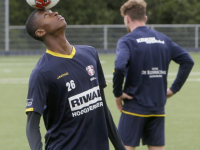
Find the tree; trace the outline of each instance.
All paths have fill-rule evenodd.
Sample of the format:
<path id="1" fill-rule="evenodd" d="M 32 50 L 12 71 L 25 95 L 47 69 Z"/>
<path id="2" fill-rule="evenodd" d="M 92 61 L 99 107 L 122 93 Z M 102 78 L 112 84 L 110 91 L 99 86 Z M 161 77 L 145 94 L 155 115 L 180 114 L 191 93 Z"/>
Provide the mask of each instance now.
<path id="1" fill-rule="evenodd" d="M 105 1 L 99 0 L 94 0 L 96 1 L 88 0 L 60 0 L 60 1 L 55 7 L 50 10 L 54 11 L 58 11 L 66 20 L 70 24 L 115 24 L 119 24 L 123 23 L 123 19 L 120 16 L 119 7 L 127 0 L 116 0 L 115 2 L 112 0 L 103 0 Z M 22 1 L 10 0 L 10 24 L 13 25 L 24 25 L 27 19 L 30 14 L 34 9 L 29 6 L 25 1 L 25 0 Z"/>
<path id="2" fill-rule="evenodd" d="M 120 14 L 120 8 L 123 3 L 128 0 L 83 0 L 61 0 L 51 11 L 58 11 L 66 20 L 70 24 L 123 24 L 123 19 Z M 200 21 L 200 0 L 146 0 L 147 4 L 147 8 L 148 24 L 198 24 Z M 24 25 L 27 19 L 30 14 L 34 9 L 27 4 L 25 0 L 15 1 L 17 0 L 10 0 L 10 25 Z"/>
<path id="3" fill-rule="evenodd" d="M 146 0 L 147 4 L 148 4 L 147 8 L 148 22 L 150 24 L 197 24 L 200 22 L 200 18 L 199 13 L 200 15 L 200 8 L 199 10 L 200 5 L 200 1 L 198 0 L 167 0 L 169 1 L 163 0 L 158 0 L 154 1 L 150 0 Z"/>

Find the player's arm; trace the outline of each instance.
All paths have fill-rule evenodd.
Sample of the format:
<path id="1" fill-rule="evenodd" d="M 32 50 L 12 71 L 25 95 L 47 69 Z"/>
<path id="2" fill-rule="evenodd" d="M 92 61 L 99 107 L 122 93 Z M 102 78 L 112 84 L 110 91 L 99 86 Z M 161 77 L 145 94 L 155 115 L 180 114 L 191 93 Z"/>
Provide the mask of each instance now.
<path id="1" fill-rule="evenodd" d="M 110 139 L 112 143 L 115 148 L 115 150 L 126 150 L 119 134 L 114 122 L 111 114 L 109 108 L 108 110 L 107 104 L 105 98 L 105 96 L 103 88 L 100 88 L 101 95 L 103 102 L 104 109 L 106 118 L 107 125 L 109 138 Z"/>
<path id="2" fill-rule="evenodd" d="M 44 107 L 46 104 L 47 95 L 49 87 L 44 76 L 40 70 L 34 69 L 30 77 L 29 81 L 29 85 L 27 99 L 26 111 L 27 117 L 26 132 L 29 144 L 31 148 L 31 150 L 42 150 L 42 146 L 40 129 L 39 125 L 40 123 L 40 119 L 42 115 Z"/>
<path id="3" fill-rule="evenodd" d="M 26 133 L 27 137 L 31 150 L 42 150 L 42 145 L 41 138 L 40 127 L 39 127 L 41 115 L 39 113 L 33 112 L 28 112 L 27 114 L 27 118 Z"/>
<path id="4" fill-rule="evenodd" d="M 117 50 L 116 55 L 115 66 L 113 76 L 113 92 L 116 99 L 116 102 L 117 106 L 120 111 L 122 110 L 122 102 L 124 98 L 131 99 L 133 98 L 123 92 L 122 88 L 126 71 L 130 57 L 130 52 L 128 47 L 125 41 L 123 41 L 120 39 L 117 44 Z"/>
<path id="5" fill-rule="evenodd" d="M 107 106 L 105 98 L 104 91 L 103 89 L 106 87 L 106 83 L 104 75 L 100 61 L 97 52 L 96 54 L 97 68 L 98 78 L 100 90 L 101 95 L 103 103 L 104 110 L 105 114 L 106 120 L 108 131 L 109 138 L 111 141 L 116 150 L 125 150 L 124 144 L 123 143 L 119 135 L 116 127 L 110 112 Z"/>
<path id="6" fill-rule="evenodd" d="M 126 69 L 130 56 L 130 52 L 127 45 L 124 41 L 119 40 L 117 44 L 116 56 L 115 65 L 113 76 L 113 92 L 115 97 L 119 97 L 122 96 L 123 92 L 122 87 L 124 79 L 125 73 L 126 73 Z"/>
<path id="7" fill-rule="evenodd" d="M 178 45 L 174 43 L 172 43 L 173 47 L 172 45 L 172 57 L 173 61 L 174 61 L 179 64 L 179 67 L 178 72 L 176 78 L 167 93 L 168 93 L 167 97 L 169 97 L 179 91 L 187 79 L 189 75 L 194 64 L 194 62 L 191 57 L 188 53 L 189 52 L 187 52 Z M 170 92 L 174 93 L 170 95 Z"/>

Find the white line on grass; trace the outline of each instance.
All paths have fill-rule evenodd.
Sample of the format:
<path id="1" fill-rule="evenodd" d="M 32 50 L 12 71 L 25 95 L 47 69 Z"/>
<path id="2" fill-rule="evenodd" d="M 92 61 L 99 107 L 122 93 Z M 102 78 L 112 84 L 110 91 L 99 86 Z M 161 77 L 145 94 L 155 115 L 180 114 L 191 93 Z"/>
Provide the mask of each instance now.
<path id="1" fill-rule="evenodd" d="M 3 72 L 6 73 L 11 73 L 13 71 L 10 69 L 4 69 Z"/>
<path id="2" fill-rule="evenodd" d="M 200 72 L 191 72 L 189 76 L 192 75 L 192 76 L 195 75 L 200 75 Z M 176 76 L 178 74 L 176 73 L 168 73 L 168 76 Z"/>
<path id="3" fill-rule="evenodd" d="M 29 78 L 1 78 L 0 80 L 0 84 L 28 84 Z M 191 78 L 193 79 L 187 79 L 187 82 L 200 82 L 200 78 L 195 79 Z M 106 80 L 107 83 L 112 83 L 112 80 Z M 168 81 L 174 81 L 174 79 L 168 79 Z"/>
<path id="4" fill-rule="evenodd" d="M 9 62 L 13 63 L 17 62 L 21 62 L 24 61 L 22 62 L 32 61 L 36 61 L 37 59 L 23 58 L 17 58 L 19 59 L 13 58 L 0 58 L 0 62 Z"/>
<path id="5" fill-rule="evenodd" d="M 105 64 L 105 61 L 100 61 L 101 64 Z"/>
<path id="6" fill-rule="evenodd" d="M 3 78 L 1 79 L 0 80 L 0 84 L 28 84 L 29 78 Z"/>
<path id="7" fill-rule="evenodd" d="M 195 76 L 200 75 L 200 72 L 191 72 L 189 76 Z M 171 72 L 173 73 L 168 73 L 168 76 L 176 76 L 178 74 L 176 73 Z M 114 76 L 112 75 L 105 75 L 106 78 L 112 78 Z"/>
<path id="8" fill-rule="evenodd" d="M 34 66 L 36 64 L 34 63 L 29 63 L 23 62 L 25 63 L 1 63 L 0 66 L 7 66 L 5 67 L 10 66 Z"/>
<path id="9" fill-rule="evenodd" d="M 200 82 L 200 78 L 196 79 L 187 79 L 187 82 Z M 107 83 L 112 83 L 114 81 L 110 80 L 106 80 Z M 176 79 L 169 79 L 166 81 L 174 81 Z"/>

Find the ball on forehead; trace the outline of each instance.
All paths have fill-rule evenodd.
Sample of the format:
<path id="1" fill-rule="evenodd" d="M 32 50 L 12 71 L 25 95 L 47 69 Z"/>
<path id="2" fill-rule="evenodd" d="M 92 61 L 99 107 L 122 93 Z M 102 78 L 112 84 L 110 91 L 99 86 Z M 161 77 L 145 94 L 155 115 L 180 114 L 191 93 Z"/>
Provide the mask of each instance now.
<path id="1" fill-rule="evenodd" d="M 34 8 L 39 9 L 49 9 L 55 6 L 60 0 L 26 0 L 29 5 Z"/>

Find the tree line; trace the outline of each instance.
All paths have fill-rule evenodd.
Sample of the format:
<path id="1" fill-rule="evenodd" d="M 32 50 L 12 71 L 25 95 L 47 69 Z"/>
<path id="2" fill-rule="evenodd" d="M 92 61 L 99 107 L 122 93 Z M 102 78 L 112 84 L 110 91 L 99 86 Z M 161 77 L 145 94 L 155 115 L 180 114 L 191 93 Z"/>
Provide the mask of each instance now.
<path id="1" fill-rule="evenodd" d="M 77 24 L 75 25 L 92 24 L 123 24 L 123 18 L 122 18 L 119 10 L 122 4 L 128 0 L 69 0 L 61 0 L 55 7 L 50 10 L 56 11 L 66 19 L 67 23 L 72 25 Z M 147 8 L 148 24 L 200 24 L 200 0 L 146 0 L 147 4 Z M 10 25 L 24 25 L 27 19 L 30 14 L 34 9 L 27 4 L 25 0 L 10 0 Z"/>

